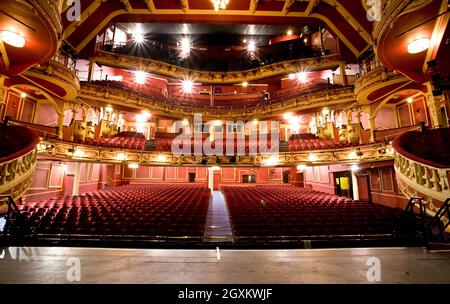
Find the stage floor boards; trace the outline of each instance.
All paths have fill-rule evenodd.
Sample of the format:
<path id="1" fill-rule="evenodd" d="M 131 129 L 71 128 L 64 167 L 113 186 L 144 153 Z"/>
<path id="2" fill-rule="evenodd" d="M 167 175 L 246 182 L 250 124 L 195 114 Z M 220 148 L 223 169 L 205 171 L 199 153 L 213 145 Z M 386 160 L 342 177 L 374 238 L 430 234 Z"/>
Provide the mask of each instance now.
<path id="1" fill-rule="evenodd" d="M 367 278 L 367 272 L 373 264 L 367 265 L 369 259 L 373 257 L 380 259 L 381 283 L 450 283 L 450 252 L 428 251 L 421 248 L 391 248 L 345 249 L 279 250 L 221 250 L 218 255 L 216 250 L 175 250 L 78 248 L 48 247 L 2 247 L 0 251 L 0 283 L 79 283 L 74 280 L 78 260 L 80 267 L 80 283 L 227 283 L 231 284 L 244 283 L 370 283 Z"/>

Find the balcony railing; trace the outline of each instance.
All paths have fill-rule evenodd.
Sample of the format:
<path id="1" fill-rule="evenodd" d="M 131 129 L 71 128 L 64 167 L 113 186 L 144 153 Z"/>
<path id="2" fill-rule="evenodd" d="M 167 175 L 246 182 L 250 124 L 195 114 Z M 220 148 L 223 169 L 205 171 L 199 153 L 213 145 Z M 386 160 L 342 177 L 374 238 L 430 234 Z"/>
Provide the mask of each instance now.
<path id="1" fill-rule="evenodd" d="M 71 70 L 75 72 L 76 76 L 78 74 L 78 70 L 76 68 L 76 60 L 72 58 L 68 55 L 62 52 L 57 52 L 53 57 L 51 60 L 58 63 Z"/>

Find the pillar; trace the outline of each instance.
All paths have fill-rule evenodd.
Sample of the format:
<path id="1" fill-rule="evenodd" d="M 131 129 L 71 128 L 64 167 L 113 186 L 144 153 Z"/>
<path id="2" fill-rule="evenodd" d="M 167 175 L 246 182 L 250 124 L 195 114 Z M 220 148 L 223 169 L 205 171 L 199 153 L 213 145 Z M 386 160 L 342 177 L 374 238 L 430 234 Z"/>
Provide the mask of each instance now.
<path id="1" fill-rule="evenodd" d="M 352 181 L 353 199 L 355 200 L 359 200 L 359 191 L 358 184 L 357 180 L 356 171 L 352 170 L 351 173 L 352 177 Z"/>
<path id="2" fill-rule="evenodd" d="M 345 87 L 347 84 L 346 68 L 346 66 L 345 62 L 340 62 L 339 66 L 340 68 L 340 72 L 342 80 L 342 83 Z"/>
<path id="3" fill-rule="evenodd" d="M 5 77 L 6 76 L 0 75 L 0 116 L 1 114 L 0 119 L 4 118 L 2 117 L 3 109 L 4 108 L 6 101 L 5 103 L 6 93 L 6 87 L 4 87 L 4 83 Z M 6 112 L 6 109 L 5 110 Z"/>
<path id="4" fill-rule="evenodd" d="M 73 182 L 72 195 L 79 195 L 80 174 L 81 164 L 82 163 L 77 162 L 75 164 Z"/>
<path id="5" fill-rule="evenodd" d="M 64 117 L 64 113 L 60 114 L 59 112 L 58 114 L 58 139 L 63 139 L 63 131 Z"/>
<path id="6" fill-rule="evenodd" d="M 369 121 L 370 135 L 370 143 L 374 143 L 375 141 L 375 117 L 369 117 Z"/>
<path id="7" fill-rule="evenodd" d="M 432 128 L 438 128 L 442 127 L 446 124 L 441 116 L 440 107 L 444 100 L 444 95 L 438 96 L 433 96 L 433 85 L 429 81 L 426 85 L 428 89 L 428 92 L 426 96 L 426 103 L 429 115 L 431 119 L 431 124 Z"/>
<path id="8" fill-rule="evenodd" d="M 352 122 L 352 111 L 348 111 L 347 113 L 346 111 L 346 116 L 347 132 L 347 140 L 349 144 L 351 141 L 351 139 L 349 129 Z"/>
<path id="9" fill-rule="evenodd" d="M 362 144 L 362 138 L 361 134 L 362 136 L 361 127 L 361 112 L 357 112 L 357 122 L 358 126 L 357 131 L 358 129 L 359 144 Z"/>
<path id="10" fill-rule="evenodd" d="M 214 172 L 211 166 L 210 168 L 209 166 L 208 171 L 208 187 L 211 191 L 211 193 L 212 193 L 214 189 L 213 190 L 214 182 Z"/>
<path id="11" fill-rule="evenodd" d="M 89 59 L 88 77 L 88 82 L 91 82 L 93 77 L 94 77 L 95 65 L 95 60 L 92 58 Z"/>

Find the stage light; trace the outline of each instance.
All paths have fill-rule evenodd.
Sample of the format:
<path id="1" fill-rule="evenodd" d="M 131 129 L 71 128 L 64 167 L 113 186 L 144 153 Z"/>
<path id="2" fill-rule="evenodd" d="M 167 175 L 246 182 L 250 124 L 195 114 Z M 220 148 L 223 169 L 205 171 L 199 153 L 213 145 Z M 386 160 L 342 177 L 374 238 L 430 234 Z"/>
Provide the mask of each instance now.
<path id="1" fill-rule="evenodd" d="M 133 169 L 138 169 L 139 168 L 139 164 L 135 163 L 130 163 L 129 165 L 128 163 L 128 168 Z"/>
<path id="2" fill-rule="evenodd" d="M 183 37 L 181 41 L 181 51 L 182 55 L 187 56 L 190 52 L 191 46 L 191 42 L 188 37 Z"/>
<path id="3" fill-rule="evenodd" d="M 430 39 L 428 38 L 419 38 L 421 39 L 417 39 L 409 43 L 407 47 L 408 53 L 413 54 L 419 53 L 429 48 L 430 44 Z"/>
<path id="4" fill-rule="evenodd" d="M 1 38 L 3 42 L 10 45 L 18 48 L 22 48 L 24 47 L 26 42 L 25 38 L 21 35 L 17 33 L 9 31 L 2 31 L 1 34 Z"/>
<path id="5" fill-rule="evenodd" d="M 183 93 L 192 93 L 193 89 L 193 85 L 194 85 L 193 81 L 189 80 L 183 80 L 182 83 L 182 89 Z"/>
<path id="6" fill-rule="evenodd" d="M 256 44 L 254 40 L 250 40 L 249 42 L 248 40 L 247 47 L 247 51 L 252 53 L 256 51 Z"/>
<path id="7" fill-rule="evenodd" d="M 145 42 L 145 36 L 140 25 L 138 25 L 134 30 L 132 33 L 132 39 L 133 39 L 135 43 L 140 44 Z"/>
<path id="8" fill-rule="evenodd" d="M 142 71 L 136 71 L 135 74 L 135 82 L 138 84 L 145 84 L 146 80 L 146 73 Z"/>

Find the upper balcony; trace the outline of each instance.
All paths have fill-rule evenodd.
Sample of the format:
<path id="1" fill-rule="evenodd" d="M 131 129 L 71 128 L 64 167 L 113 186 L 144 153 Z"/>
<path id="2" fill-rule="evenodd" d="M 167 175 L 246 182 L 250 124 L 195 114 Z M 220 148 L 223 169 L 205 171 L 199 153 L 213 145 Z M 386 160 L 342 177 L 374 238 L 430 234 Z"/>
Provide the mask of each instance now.
<path id="1" fill-rule="evenodd" d="M 78 72 L 76 68 L 76 61 L 67 54 L 59 50 L 48 62 L 30 69 L 23 74 L 12 79 L 13 84 L 28 84 L 41 87 L 43 89 L 50 92 L 63 100 L 70 101 L 74 100 L 78 95 L 80 88 L 80 82 L 78 76 Z"/>
<path id="2" fill-rule="evenodd" d="M 296 73 L 301 68 L 308 71 L 331 69 L 336 69 L 341 62 L 339 54 L 333 54 L 325 56 L 288 60 L 260 66 L 260 67 L 237 71 L 206 71 L 191 69 L 161 61 L 99 50 L 93 60 L 98 64 L 117 68 L 128 69 L 131 67 L 140 67 L 140 69 L 149 73 L 171 77 L 175 79 L 192 79 L 199 83 L 210 84 L 238 84 L 244 82 L 248 82 L 280 75 L 286 75 L 290 73 Z"/>

